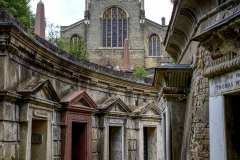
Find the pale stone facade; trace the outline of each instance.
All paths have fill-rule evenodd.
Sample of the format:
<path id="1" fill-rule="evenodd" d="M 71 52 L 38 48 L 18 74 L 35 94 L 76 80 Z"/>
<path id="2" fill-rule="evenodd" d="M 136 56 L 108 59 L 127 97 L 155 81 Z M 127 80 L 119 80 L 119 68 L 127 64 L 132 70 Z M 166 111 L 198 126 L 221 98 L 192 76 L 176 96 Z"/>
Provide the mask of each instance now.
<path id="1" fill-rule="evenodd" d="M 68 26 L 61 27 L 61 34 L 63 37 L 70 38 L 74 35 L 78 35 L 80 37 L 85 41 L 88 53 L 88 59 L 92 62 L 102 65 L 110 65 L 116 68 L 121 68 L 123 64 L 123 59 L 124 47 L 103 47 L 103 15 L 105 10 L 112 7 L 118 7 L 125 11 L 127 15 L 127 19 L 128 23 L 127 28 L 127 32 L 129 55 L 129 68 L 132 69 L 137 66 L 142 66 L 146 68 L 151 68 L 170 61 L 164 47 L 163 42 L 167 27 L 165 24 L 161 25 L 146 18 L 144 14 L 144 1 L 134 0 L 123 1 L 119 0 L 86 0 L 86 5 L 85 18 L 80 21 Z M 160 39 L 160 56 L 149 56 L 149 40 L 152 34 L 158 35 Z"/>

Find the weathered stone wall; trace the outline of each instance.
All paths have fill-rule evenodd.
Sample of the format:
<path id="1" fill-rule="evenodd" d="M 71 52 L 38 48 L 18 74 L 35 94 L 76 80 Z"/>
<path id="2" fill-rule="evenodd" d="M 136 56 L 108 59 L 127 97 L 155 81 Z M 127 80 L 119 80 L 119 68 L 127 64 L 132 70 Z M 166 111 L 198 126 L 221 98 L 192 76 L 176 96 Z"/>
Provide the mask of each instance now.
<path id="1" fill-rule="evenodd" d="M 20 138 L 19 122 L 19 106 L 17 105 L 13 102 L 3 101 L 1 99 L 0 106 L 0 153 L 1 157 L 0 158 L 4 157 L 4 160 L 12 160 L 10 159 L 18 158 L 19 154 L 19 142 Z M 2 98 L 0 95 L 0 99 Z"/>
<path id="2" fill-rule="evenodd" d="M 70 38 L 74 35 L 76 34 L 83 38 L 85 41 L 86 36 L 85 38 L 85 24 L 83 20 L 78 22 L 77 22 L 74 24 L 70 26 L 64 27 L 61 28 L 61 36 L 65 37 L 66 38 Z"/>
<path id="3" fill-rule="evenodd" d="M 203 48 L 199 47 L 195 57 L 195 69 L 193 73 L 190 93 L 187 99 L 187 106 L 184 131 L 184 135 L 182 147 L 182 159 L 204 159 L 209 160 L 209 126 L 208 111 L 209 99 L 208 101 L 209 94 L 208 79 L 204 77 L 203 73 L 205 65 L 207 58 L 207 52 Z"/>

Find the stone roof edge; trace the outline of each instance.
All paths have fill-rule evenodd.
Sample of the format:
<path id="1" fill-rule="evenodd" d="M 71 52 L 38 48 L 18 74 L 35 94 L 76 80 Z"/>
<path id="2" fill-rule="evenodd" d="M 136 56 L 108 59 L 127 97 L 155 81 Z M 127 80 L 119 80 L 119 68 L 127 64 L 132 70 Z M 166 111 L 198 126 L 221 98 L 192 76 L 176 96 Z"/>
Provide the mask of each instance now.
<path id="1" fill-rule="evenodd" d="M 160 28 L 167 28 L 169 26 L 167 25 L 162 25 L 158 23 L 147 18 L 145 18 L 146 22 L 150 23 L 151 24 L 159 27 Z"/>
<path id="2" fill-rule="evenodd" d="M 77 26 L 85 22 L 83 21 L 86 19 L 82 19 L 74 23 L 67 26 L 60 26 L 60 32 L 65 32 L 65 31 Z"/>
<path id="3" fill-rule="evenodd" d="M 146 90 L 148 90 L 154 93 L 157 92 L 153 87 L 151 84 L 141 83 L 136 82 L 129 79 L 129 77 L 123 77 L 127 75 L 126 74 L 126 73 L 118 71 L 113 70 L 97 64 L 82 60 L 80 60 L 66 52 L 60 49 L 46 40 L 43 39 L 37 36 L 33 38 L 27 33 L 26 29 L 21 26 L 16 20 L 16 19 L 9 15 L 6 11 L 2 10 L 0 10 L 0 28 L 7 27 L 9 30 L 9 32 L 15 32 L 10 28 L 13 28 L 17 30 L 17 34 L 21 35 L 21 37 L 20 38 L 29 44 L 32 43 L 33 46 L 37 48 L 38 52 L 41 51 L 43 52 L 40 54 L 45 54 L 45 58 L 50 58 L 46 60 L 48 61 L 55 60 L 55 61 L 60 60 L 65 62 L 63 63 L 68 63 L 70 67 L 70 68 L 74 69 L 80 67 L 85 70 L 102 76 L 108 79 L 112 80 L 107 82 L 109 83 L 116 82 L 123 82 L 120 84 L 127 84 L 127 88 L 145 91 Z M 94 79 L 98 79 L 98 77 L 91 77 Z M 112 85 L 115 86 L 116 84 Z M 13 35 L 15 34 L 10 34 Z"/>
<path id="4" fill-rule="evenodd" d="M 168 28 L 165 36 L 164 43 L 165 47 L 168 42 L 168 40 L 171 34 L 170 33 L 171 30 L 174 24 L 176 16 L 177 16 L 180 6 L 182 2 L 182 0 L 176 0 L 173 5 L 173 8 L 170 21 L 168 25 Z"/>

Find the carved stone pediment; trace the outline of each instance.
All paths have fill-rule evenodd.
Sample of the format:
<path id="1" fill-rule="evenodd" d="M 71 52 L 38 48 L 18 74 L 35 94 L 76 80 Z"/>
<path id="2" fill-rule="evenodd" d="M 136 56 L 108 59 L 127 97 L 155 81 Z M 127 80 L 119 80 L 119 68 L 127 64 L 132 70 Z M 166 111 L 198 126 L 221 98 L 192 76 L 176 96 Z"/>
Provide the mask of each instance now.
<path id="1" fill-rule="evenodd" d="M 154 117 L 158 116 L 156 117 L 160 116 L 161 113 L 160 108 L 158 108 L 156 104 L 154 102 L 150 102 L 152 103 L 149 103 L 145 105 L 143 105 L 143 106 L 136 109 L 135 108 L 134 114 L 140 116 Z"/>
<path id="2" fill-rule="evenodd" d="M 30 97 L 39 99 L 51 101 L 55 102 L 59 102 L 59 99 L 57 94 L 54 88 L 49 80 L 39 78 L 35 77 L 19 85 L 18 89 L 18 93 L 19 93 L 24 96 L 23 97 L 27 98 L 31 98 Z"/>
<path id="3" fill-rule="evenodd" d="M 89 110 L 93 110 L 97 108 L 97 106 L 93 99 L 88 95 L 86 91 L 82 90 L 79 90 L 71 92 L 61 99 L 61 103 L 65 104 L 67 108 L 76 109 Z"/>
<path id="4" fill-rule="evenodd" d="M 121 113 L 126 114 L 131 113 L 131 110 L 120 98 L 116 97 L 111 97 L 109 98 L 105 101 L 104 102 L 98 109 L 103 112 L 114 113 Z"/>

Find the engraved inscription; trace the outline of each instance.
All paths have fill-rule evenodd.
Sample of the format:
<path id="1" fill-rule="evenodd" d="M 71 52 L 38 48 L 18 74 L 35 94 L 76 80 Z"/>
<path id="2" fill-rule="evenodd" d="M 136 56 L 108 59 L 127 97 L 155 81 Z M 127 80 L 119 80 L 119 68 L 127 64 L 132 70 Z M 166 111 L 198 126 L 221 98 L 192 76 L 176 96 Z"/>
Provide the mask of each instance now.
<path id="1" fill-rule="evenodd" d="M 240 88 L 240 71 L 236 71 L 236 72 L 229 73 L 217 78 L 210 80 L 210 95 L 212 96 L 222 94 L 226 92 L 227 92 L 238 89 Z"/>

